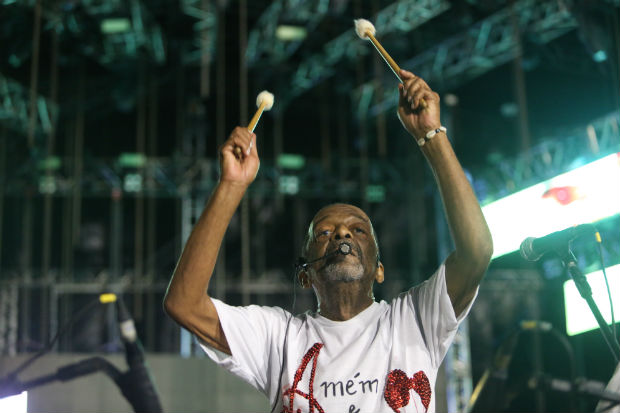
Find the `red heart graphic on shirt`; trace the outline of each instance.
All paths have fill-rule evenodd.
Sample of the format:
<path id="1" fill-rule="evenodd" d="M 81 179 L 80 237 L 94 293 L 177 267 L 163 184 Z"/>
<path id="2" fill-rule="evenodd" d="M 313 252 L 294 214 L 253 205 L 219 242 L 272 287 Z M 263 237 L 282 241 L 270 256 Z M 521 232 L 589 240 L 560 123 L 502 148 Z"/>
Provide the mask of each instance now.
<path id="1" fill-rule="evenodd" d="M 407 377 L 406 373 L 399 369 L 396 369 L 389 372 L 387 379 L 384 393 L 384 397 L 387 403 L 395 413 L 400 413 L 399 408 L 408 405 L 410 398 L 409 390 L 412 389 L 418 394 L 426 410 L 427 410 L 430 403 L 432 391 L 431 392 L 430 383 L 426 375 L 423 371 L 419 371 L 413 375 L 411 379 Z"/>

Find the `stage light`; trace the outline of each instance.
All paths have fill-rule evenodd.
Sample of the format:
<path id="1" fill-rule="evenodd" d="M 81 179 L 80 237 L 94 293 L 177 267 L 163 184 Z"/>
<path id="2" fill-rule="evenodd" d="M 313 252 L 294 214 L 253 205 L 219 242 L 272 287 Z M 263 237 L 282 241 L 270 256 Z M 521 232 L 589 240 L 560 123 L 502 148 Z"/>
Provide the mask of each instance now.
<path id="1" fill-rule="evenodd" d="M 290 169 L 297 170 L 302 169 L 305 165 L 305 159 L 302 155 L 294 154 L 290 154 L 282 153 L 277 158 L 277 167 L 284 169 Z"/>
<path id="2" fill-rule="evenodd" d="M 306 28 L 301 26 L 287 25 L 279 25 L 276 29 L 276 38 L 282 41 L 300 41 L 306 38 L 307 34 Z"/>
<path id="3" fill-rule="evenodd" d="M 579 224 L 593 223 L 620 213 L 620 152 L 605 157 L 485 205 L 482 209 L 492 234 L 494 245 L 494 259 L 517 250 L 524 239 L 528 237 L 538 237 Z"/>
<path id="4" fill-rule="evenodd" d="M 130 31 L 131 27 L 131 21 L 127 18 L 110 18 L 104 19 L 101 23 L 100 28 L 102 33 L 107 34 L 111 34 L 124 33 Z"/>
<path id="5" fill-rule="evenodd" d="M 60 169 L 60 168 L 62 164 L 61 159 L 57 156 L 50 156 L 45 158 L 38 161 L 37 165 L 40 170 L 47 170 L 52 171 Z"/>
<path id="6" fill-rule="evenodd" d="M 141 153 L 123 153 L 118 157 L 118 162 L 121 167 L 128 168 L 139 168 L 143 167 L 146 163 L 146 156 Z"/>
<path id="7" fill-rule="evenodd" d="M 278 186 L 280 193 L 290 195 L 296 195 L 299 191 L 299 178 L 296 176 L 291 176 L 283 175 L 279 177 Z"/>
<path id="8" fill-rule="evenodd" d="M 3 398 L 0 398 L 0 412 L 23 413 L 27 413 L 27 400 L 28 400 L 26 390 L 20 394 Z"/>
<path id="9" fill-rule="evenodd" d="M 607 60 L 607 53 L 603 50 L 599 50 L 595 52 L 594 52 L 592 56 L 593 60 L 598 63 L 603 62 Z"/>
<path id="10" fill-rule="evenodd" d="M 564 291 L 564 298 L 566 325 L 566 331 L 569 336 L 575 335 L 598 328 L 600 328 L 592 313 L 587 303 L 581 296 L 576 287 L 572 279 L 565 282 L 563 287 Z M 603 276 L 602 269 L 585 275 L 592 290 L 592 295 L 604 319 L 610 324 L 611 320 L 610 305 L 607 290 Z M 617 313 L 620 306 L 620 264 L 606 268 L 607 275 L 614 308 Z M 618 315 L 616 312 L 616 322 L 618 322 Z"/>
<path id="11" fill-rule="evenodd" d="M 368 185 L 366 188 L 366 198 L 368 202 L 383 202 L 385 199 L 385 190 L 384 186 L 380 185 Z"/>
<path id="12" fill-rule="evenodd" d="M 142 191 L 143 181 L 142 176 L 137 173 L 127 173 L 124 178 L 123 183 L 123 188 L 125 192 L 138 192 Z"/>

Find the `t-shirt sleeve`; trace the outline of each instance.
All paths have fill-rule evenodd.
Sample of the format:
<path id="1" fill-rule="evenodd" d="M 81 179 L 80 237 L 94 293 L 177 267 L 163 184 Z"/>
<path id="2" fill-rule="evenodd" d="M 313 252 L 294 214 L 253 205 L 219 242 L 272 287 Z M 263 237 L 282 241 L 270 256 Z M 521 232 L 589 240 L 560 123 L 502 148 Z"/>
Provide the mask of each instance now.
<path id="1" fill-rule="evenodd" d="M 410 289 L 404 296 L 408 309 L 412 311 L 421 331 L 426 345 L 436 366 L 440 365 L 457 331 L 459 324 L 468 314 L 478 293 L 478 289 L 466 308 L 457 318 L 447 291 L 445 275 L 445 263 L 442 263 L 435 273 L 426 281 Z"/>
<path id="2" fill-rule="evenodd" d="M 280 370 L 282 344 L 288 313 L 279 308 L 265 307 L 254 305 L 243 307 L 230 306 L 217 299 L 212 299 L 217 311 L 220 322 L 230 348 L 232 355 L 225 354 L 199 339 L 198 341 L 205 353 L 217 364 L 246 381 L 255 388 L 269 397 L 274 388 L 279 383 L 273 383 L 274 378 L 279 375 L 270 373 Z"/>

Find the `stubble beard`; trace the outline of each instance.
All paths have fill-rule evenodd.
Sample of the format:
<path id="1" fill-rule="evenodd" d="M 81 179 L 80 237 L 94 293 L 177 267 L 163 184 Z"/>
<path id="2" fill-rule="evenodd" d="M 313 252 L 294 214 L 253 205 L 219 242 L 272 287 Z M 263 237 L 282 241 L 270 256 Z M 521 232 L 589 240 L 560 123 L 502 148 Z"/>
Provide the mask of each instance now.
<path id="1" fill-rule="evenodd" d="M 354 264 L 344 265 L 341 263 L 332 263 L 327 265 L 324 269 L 326 275 L 328 280 L 332 282 L 353 282 L 362 279 L 364 272 L 364 268 L 360 261 Z"/>

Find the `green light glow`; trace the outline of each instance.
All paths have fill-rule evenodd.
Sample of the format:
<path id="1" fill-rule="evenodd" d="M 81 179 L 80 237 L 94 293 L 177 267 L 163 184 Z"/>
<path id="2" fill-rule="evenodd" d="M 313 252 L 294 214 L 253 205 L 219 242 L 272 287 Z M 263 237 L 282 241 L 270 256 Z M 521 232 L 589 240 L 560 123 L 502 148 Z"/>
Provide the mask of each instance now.
<path id="1" fill-rule="evenodd" d="M 605 157 L 563 174 L 483 206 L 482 209 L 492 234 L 494 245 L 494 259 L 517 250 L 524 239 L 528 237 L 539 237 L 572 226 L 585 223 L 593 223 L 605 218 L 613 216 L 620 212 L 620 154 L 616 153 Z"/>
<path id="2" fill-rule="evenodd" d="M 101 23 L 100 27 L 102 33 L 106 34 L 110 34 L 123 33 L 128 32 L 131 28 L 131 21 L 127 18 L 110 18 L 104 19 Z"/>
<path id="3" fill-rule="evenodd" d="M 119 157 L 118 161 L 120 166 L 128 168 L 139 168 L 144 166 L 146 162 L 146 156 L 141 153 L 122 153 Z"/>
<path id="4" fill-rule="evenodd" d="M 370 202 L 383 202 L 385 199 L 385 190 L 384 186 L 380 185 L 368 185 L 366 188 L 366 199 Z"/>
<path id="5" fill-rule="evenodd" d="M 287 154 L 283 153 L 285 154 L 280 154 L 277 158 L 277 166 L 284 169 L 292 169 L 296 170 L 301 169 L 305 166 L 305 159 L 302 155 L 294 154 Z"/>
<path id="6" fill-rule="evenodd" d="M 573 280 L 569 280 L 564 283 L 564 300 L 565 306 L 566 328 L 567 334 L 571 336 L 598 328 L 599 327 L 587 303 L 580 295 L 575 285 Z M 592 289 L 592 295 L 603 317 L 609 325 L 611 322 L 610 305 L 606 287 L 604 280 L 602 270 L 585 275 Z M 620 264 L 606 268 L 610 291 L 612 296 L 612 300 L 615 311 L 620 307 Z M 618 322 L 618 316 L 616 313 L 616 322 Z"/>

